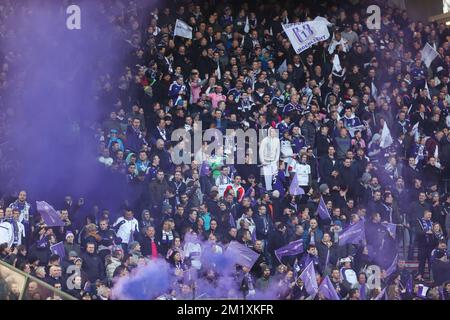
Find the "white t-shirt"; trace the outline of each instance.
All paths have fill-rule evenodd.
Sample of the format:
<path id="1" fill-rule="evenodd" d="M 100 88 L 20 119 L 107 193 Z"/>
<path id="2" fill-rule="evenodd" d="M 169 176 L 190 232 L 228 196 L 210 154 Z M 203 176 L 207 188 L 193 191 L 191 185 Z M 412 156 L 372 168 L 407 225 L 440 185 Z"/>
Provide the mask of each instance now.
<path id="1" fill-rule="evenodd" d="M 311 170 L 310 165 L 307 164 L 297 163 L 294 168 L 293 171 L 294 172 L 297 174 L 297 178 L 300 186 L 305 186 L 309 185 L 309 175 L 311 174 Z"/>
<path id="2" fill-rule="evenodd" d="M 184 244 L 184 253 L 186 258 L 191 257 L 191 263 L 192 267 L 198 270 L 200 270 L 202 265 L 201 260 L 202 247 L 201 247 L 200 243 L 195 243 L 189 242 Z"/>

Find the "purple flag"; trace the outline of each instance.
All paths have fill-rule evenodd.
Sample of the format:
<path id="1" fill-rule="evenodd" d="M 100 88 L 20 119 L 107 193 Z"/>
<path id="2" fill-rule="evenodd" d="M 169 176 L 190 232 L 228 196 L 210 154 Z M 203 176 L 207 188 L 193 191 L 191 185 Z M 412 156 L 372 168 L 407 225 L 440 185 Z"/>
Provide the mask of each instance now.
<path id="1" fill-rule="evenodd" d="M 200 173 L 199 171 L 200 176 L 206 176 L 208 175 L 210 171 L 210 167 L 208 163 L 205 161 L 203 161 L 200 168 Z"/>
<path id="2" fill-rule="evenodd" d="M 386 228 L 389 233 L 392 234 L 394 239 L 396 238 L 396 231 L 397 225 L 392 223 L 391 223 L 386 222 L 382 223 Z"/>
<path id="3" fill-rule="evenodd" d="M 37 209 L 43 219 L 45 224 L 50 227 L 59 226 L 63 226 L 65 225 L 63 221 L 61 219 L 57 211 L 50 205 L 47 202 L 43 201 L 36 201 Z"/>
<path id="4" fill-rule="evenodd" d="M 48 244 L 48 237 L 46 236 L 42 237 L 44 238 L 38 239 L 36 243 L 37 247 L 41 248 L 45 248 Z"/>
<path id="5" fill-rule="evenodd" d="M 52 253 L 57 255 L 62 259 L 66 258 L 65 257 L 65 250 L 63 242 L 60 242 L 50 246 L 50 249 Z"/>
<path id="6" fill-rule="evenodd" d="M 317 293 L 318 291 L 318 286 L 316 278 L 316 275 L 313 263 L 311 262 L 310 262 L 303 271 L 300 276 L 305 286 L 305 288 L 309 295 L 313 295 Z"/>
<path id="7" fill-rule="evenodd" d="M 236 222 L 231 212 L 229 214 L 229 223 L 230 227 L 231 227 L 235 228 L 236 226 Z"/>
<path id="8" fill-rule="evenodd" d="M 365 239 L 364 228 L 364 221 L 360 221 L 350 226 L 343 230 L 339 236 L 339 244 L 340 246 L 348 243 L 355 244 L 359 244 L 359 242 Z"/>
<path id="9" fill-rule="evenodd" d="M 302 195 L 306 193 L 305 192 L 299 185 L 298 178 L 297 174 L 294 174 L 294 176 L 289 188 L 289 193 L 294 196 L 298 195 Z"/>
<path id="10" fill-rule="evenodd" d="M 312 259 L 310 254 L 305 254 L 307 255 L 303 255 L 302 260 L 300 262 L 300 267 L 302 270 L 311 263 L 313 263 L 314 266 L 314 260 Z"/>
<path id="11" fill-rule="evenodd" d="M 329 213 L 325 203 L 322 196 L 321 197 L 319 203 L 319 205 L 317 209 L 317 212 L 319 216 L 322 220 L 331 219 L 331 217 Z"/>
<path id="12" fill-rule="evenodd" d="M 324 280 L 321 283 L 319 289 L 319 293 L 320 293 L 328 300 L 340 300 L 340 298 L 337 292 L 328 276 L 326 276 Z"/>
<path id="13" fill-rule="evenodd" d="M 255 188 L 251 187 L 247 189 L 244 195 L 244 197 L 249 197 L 254 189 Z"/>
<path id="14" fill-rule="evenodd" d="M 299 239 L 291 242 L 288 244 L 276 250 L 275 249 L 275 254 L 279 261 L 281 262 L 281 258 L 285 256 L 290 256 L 299 254 L 303 252 L 304 251 L 303 244 L 303 239 Z"/>
<path id="15" fill-rule="evenodd" d="M 247 268 L 251 269 L 259 256 L 259 254 L 244 245 L 239 243 L 235 241 L 231 241 L 228 247 L 225 254 L 234 261 L 234 264 L 238 264 Z"/>
<path id="16" fill-rule="evenodd" d="M 391 275 L 397 268 L 398 254 L 397 254 L 394 259 L 391 265 L 390 265 L 388 269 L 386 269 L 386 275 L 387 277 Z"/>

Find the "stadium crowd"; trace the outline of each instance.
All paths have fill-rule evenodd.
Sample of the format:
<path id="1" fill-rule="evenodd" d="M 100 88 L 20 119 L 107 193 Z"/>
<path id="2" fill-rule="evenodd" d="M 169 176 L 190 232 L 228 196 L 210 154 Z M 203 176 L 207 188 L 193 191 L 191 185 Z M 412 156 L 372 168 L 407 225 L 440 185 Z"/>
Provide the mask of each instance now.
<path id="1" fill-rule="evenodd" d="M 193 270 L 197 277 L 209 279 L 212 286 L 221 266 L 211 266 L 201 261 L 202 250 L 212 247 L 215 253 L 222 254 L 231 241 L 236 241 L 255 251 L 259 256 L 252 268 L 235 266 L 237 297 L 253 298 L 273 287 L 275 299 L 327 299 L 320 293 L 311 296 L 299 274 L 312 262 L 319 285 L 328 276 L 341 300 L 372 300 L 380 298 L 391 300 L 431 299 L 450 300 L 450 269 L 448 236 L 450 232 L 450 66 L 449 29 L 445 25 L 411 20 L 405 11 L 388 6 L 381 0 L 381 29 L 368 29 L 366 23 L 366 1 L 310 1 L 286 3 L 252 1 L 248 4 L 237 1 L 176 1 L 173 6 L 139 10 L 136 1 L 120 0 L 114 2 L 102 1 L 105 6 L 121 4 L 126 10 L 109 21 L 130 44 L 125 69 L 118 77 L 103 77 L 100 81 L 99 101 L 103 108 L 103 119 L 96 124 L 95 138 L 99 153 L 92 161 L 125 183 L 124 205 L 119 208 L 87 208 L 84 198 L 76 199 L 68 196 L 55 206 L 65 226 L 49 227 L 44 222 L 26 190 L 17 190 L 17 198 L 3 197 L 0 212 L 0 222 L 12 224 L 13 244 L 0 244 L 0 259 L 79 299 L 111 299 L 115 279 L 130 276 L 133 269 L 157 259 L 166 259 L 176 279 L 170 291 L 159 299 L 192 299 L 195 292 L 195 284 L 182 275 Z M 193 161 L 189 164 L 175 165 L 171 152 L 180 142 L 171 140 L 171 132 L 180 128 L 193 135 L 198 127 L 219 129 L 224 135 L 227 129 L 262 130 L 279 134 L 279 139 L 267 142 L 262 158 L 253 148 L 242 150 L 233 143 L 225 143 L 209 157 L 205 142 L 199 150 L 184 150 Z M 281 25 L 309 20 L 317 16 L 325 17 L 331 24 L 329 38 L 296 55 Z M 363 223 L 365 237 L 357 242 L 341 244 L 339 235 L 359 223 Z M 0 66 L 0 92 L 13 85 L 8 80 L 11 57 L 4 53 Z M 172 35 L 178 18 L 193 27 L 192 40 Z M 278 257 L 276 250 L 302 239 L 302 248 L 296 255 Z M 17 290 L 3 280 L 0 287 L 0 299 L 18 299 Z M 428 68 L 423 62 L 422 50 L 427 43 L 439 53 Z M 368 271 L 374 264 L 380 267 L 380 282 L 374 289 L 366 283 L 371 276 Z M 245 151 L 245 164 L 228 165 L 227 160 Z M 276 162 L 274 173 L 262 172 L 259 163 Z M 55 255 L 50 246 L 60 242 L 64 243 L 64 256 Z M 0 21 L 8 15 L 12 1 L 6 1 L 0 10 Z M 186 234 L 196 234 L 202 244 L 198 247 L 187 241 Z M 41 295 L 28 286 L 25 299 L 40 299 Z M 6 128 L 8 114 L 1 114 L 2 128 Z M 339 57 L 340 69 L 334 66 L 335 55 Z M 322 199 L 327 212 L 319 214 Z"/>

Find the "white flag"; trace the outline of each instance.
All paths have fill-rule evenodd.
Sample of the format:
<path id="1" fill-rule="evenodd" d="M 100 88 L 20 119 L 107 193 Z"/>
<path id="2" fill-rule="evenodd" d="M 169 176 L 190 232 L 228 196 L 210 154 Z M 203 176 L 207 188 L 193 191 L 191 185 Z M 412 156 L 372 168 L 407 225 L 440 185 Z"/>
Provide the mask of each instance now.
<path id="1" fill-rule="evenodd" d="M 414 141 L 417 141 L 419 137 L 419 122 L 417 122 L 412 128 L 411 132 L 411 136 L 414 136 Z"/>
<path id="2" fill-rule="evenodd" d="M 280 74 L 284 72 L 285 71 L 287 71 L 287 59 L 285 59 L 282 64 L 281 64 L 277 70 L 278 73 Z"/>
<path id="3" fill-rule="evenodd" d="M 426 43 L 426 44 L 422 50 L 421 52 L 422 58 L 422 60 L 428 68 L 429 68 L 433 60 L 439 55 L 437 51 L 431 46 L 430 47 L 429 43 Z"/>
<path id="4" fill-rule="evenodd" d="M 339 73 L 342 69 L 340 62 L 340 60 L 338 54 L 335 54 L 333 60 L 333 68 L 332 70 L 337 72 Z"/>
<path id="5" fill-rule="evenodd" d="M 431 97 L 428 85 L 427 80 L 425 80 L 425 88 L 423 88 L 427 90 L 427 96 L 431 101 Z"/>
<path id="6" fill-rule="evenodd" d="M 389 147 L 393 142 L 393 140 L 389 129 L 386 122 L 385 121 L 382 131 L 381 136 L 380 147 L 384 149 L 385 148 Z"/>
<path id="7" fill-rule="evenodd" d="M 418 130 L 419 124 L 419 122 L 417 122 L 412 128 L 411 134 L 412 133 L 414 136 Z"/>
<path id="8" fill-rule="evenodd" d="M 218 80 L 221 80 L 221 75 L 220 64 L 218 60 L 217 65 L 216 73 Z"/>
<path id="9" fill-rule="evenodd" d="M 371 84 L 371 93 L 373 98 L 376 99 L 378 95 L 378 91 L 373 81 Z"/>
<path id="10" fill-rule="evenodd" d="M 176 22 L 174 33 L 174 36 L 180 36 L 185 38 L 192 39 L 192 26 L 191 28 L 188 24 L 181 20 L 177 19 Z"/>
<path id="11" fill-rule="evenodd" d="M 244 32 L 247 33 L 249 32 L 250 28 L 250 26 L 248 17 L 247 15 L 245 24 L 244 28 Z"/>
<path id="12" fill-rule="evenodd" d="M 322 17 L 317 17 L 315 20 L 306 22 L 299 23 L 283 24 L 282 26 L 284 31 L 288 37 L 292 46 L 297 54 L 298 54 L 309 48 L 313 45 L 318 42 L 327 40 L 330 35 L 327 27 L 330 23 L 326 19 Z"/>
<path id="13" fill-rule="evenodd" d="M 319 16 L 318 16 L 312 21 L 319 22 L 326 24 L 326 26 L 332 26 L 332 22 L 331 24 L 326 18 Z"/>

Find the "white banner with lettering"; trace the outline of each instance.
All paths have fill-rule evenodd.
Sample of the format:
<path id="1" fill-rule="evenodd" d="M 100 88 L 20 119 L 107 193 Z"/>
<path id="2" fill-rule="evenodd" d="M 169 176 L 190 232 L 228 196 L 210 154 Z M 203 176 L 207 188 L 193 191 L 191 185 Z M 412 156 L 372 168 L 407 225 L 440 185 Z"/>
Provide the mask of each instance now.
<path id="1" fill-rule="evenodd" d="M 177 19 L 176 22 L 174 33 L 174 36 L 178 36 L 190 39 L 192 39 L 192 27 L 188 25 L 188 24 L 181 20 Z"/>
<path id="2" fill-rule="evenodd" d="M 327 40 L 330 36 L 327 26 L 331 25 L 325 18 L 321 17 L 316 17 L 314 20 L 306 22 L 286 24 L 282 25 L 282 26 L 292 45 L 296 53 L 298 54 L 309 48 L 313 45 L 318 42 Z"/>

